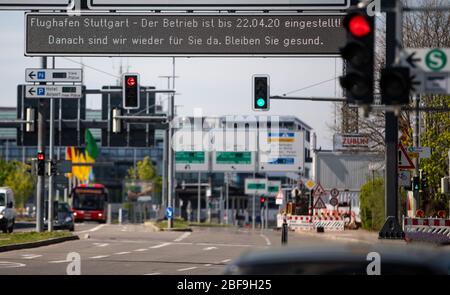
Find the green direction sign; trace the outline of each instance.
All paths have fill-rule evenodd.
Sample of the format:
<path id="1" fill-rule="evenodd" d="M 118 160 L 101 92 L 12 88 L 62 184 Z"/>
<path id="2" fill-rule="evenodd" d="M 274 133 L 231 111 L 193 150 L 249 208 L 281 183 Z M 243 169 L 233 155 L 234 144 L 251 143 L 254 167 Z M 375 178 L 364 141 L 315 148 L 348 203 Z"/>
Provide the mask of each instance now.
<path id="1" fill-rule="evenodd" d="M 205 152 L 176 152 L 175 157 L 176 163 L 179 164 L 204 164 L 205 162 Z"/>
<path id="2" fill-rule="evenodd" d="M 276 193 L 274 194 L 278 193 L 279 189 L 279 187 L 277 186 L 269 186 L 268 188 L 268 192 L 269 194 Z"/>
<path id="3" fill-rule="evenodd" d="M 445 52 L 438 48 L 432 49 L 434 50 L 429 51 L 425 57 L 425 63 L 428 68 L 433 71 L 441 71 L 447 64 L 447 56 Z"/>
<path id="4" fill-rule="evenodd" d="M 252 161 L 251 152 L 217 152 L 216 157 L 216 163 L 219 164 L 237 164 L 248 165 L 252 164 Z"/>
<path id="5" fill-rule="evenodd" d="M 248 183 L 247 188 L 247 189 L 252 190 L 265 190 L 266 186 L 266 184 L 264 183 Z"/>

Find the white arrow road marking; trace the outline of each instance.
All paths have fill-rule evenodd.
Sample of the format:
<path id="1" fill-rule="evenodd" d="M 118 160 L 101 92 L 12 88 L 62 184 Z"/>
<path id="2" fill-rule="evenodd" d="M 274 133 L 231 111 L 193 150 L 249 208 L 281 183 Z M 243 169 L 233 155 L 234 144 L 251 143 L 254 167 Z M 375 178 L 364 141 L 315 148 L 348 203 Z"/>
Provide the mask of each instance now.
<path id="1" fill-rule="evenodd" d="M 218 249 L 217 247 L 205 247 L 207 248 L 203 248 L 203 250 L 207 251 L 211 250 Z"/>
<path id="2" fill-rule="evenodd" d="M 174 240 L 174 242 L 179 242 L 186 238 L 190 235 L 191 235 L 191 232 L 187 232 L 181 235 L 181 236 Z"/>
<path id="3" fill-rule="evenodd" d="M 100 255 L 96 256 L 90 257 L 90 259 L 99 259 L 108 257 L 111 255 Z"/>
<path id="4" fill-rule="evenodd" d="M 12 268 L 25 267 L 26 265 L 27 264 L 12 262 L 4 261 L 0 261 L 0 269 L 8 268 Z"/>
<path id="5" fill-rule="evenodd" d="M 160 248 L 170 245 L 172 243 L 168 242 L 170 243 L 164 243 L 150 247 L 149 248 L 149 249 L 153 249 Z"/>
<path id="6" fill-rule="evenodd" d="M 177 271 L 181 272 L 182 271 L 186 271 L 195 269 L 198 267 L 188 267 L 190 268 L 186 268 L 178 269 Z"/>
<path id="7" fill-rule="evenodd" d="M 76 233 L 81 233 L 94 232 L 100 229 L 106 225 L 107 224 L 103 224 L 99 225 L 91 229 L 78 232 Z"/>
<path id="8" fill-rule="evenodd" d="M 40 257 L 42 257 L 42 255 L 34 254 L 24 254 L 21 256 L 25 259 L 32 259 Z"/>
<path id="9" fill-rule="evenodd" d="M 267 245 L 270 246 L 271 244 L 271 243 L 268 237 L 263 234 L 260 234 L 261 237 L 265 239 Z"/>

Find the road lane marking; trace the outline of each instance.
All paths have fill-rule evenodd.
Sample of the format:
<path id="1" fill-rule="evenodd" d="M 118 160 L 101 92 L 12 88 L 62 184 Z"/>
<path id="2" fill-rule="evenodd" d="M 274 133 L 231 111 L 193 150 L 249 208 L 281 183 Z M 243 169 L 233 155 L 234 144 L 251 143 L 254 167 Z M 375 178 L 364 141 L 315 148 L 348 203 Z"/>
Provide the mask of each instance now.
<path id="1" fill-rule="evenodd" d="M 268 237 L 263 234 L 260 234 L 261 237 L 265 239 L 267 246 L 271 246 L 271 243 Z"/>
<path id="2" fill-rule="evenodd" d="M 147 274 L 143 274 L 146 275 L 159 275 L 162 273 L 149 273 Z"/>
<path id="3" fill-rule="evenodd" d="M 91 229 L 78 232 L 76 233 L 80 233 L 78 234 L 83 233 L 94 232 L 100 229 L 106 225 L 107 224 L 103 224 L 99 225 Z"/>
<path id="4" fill-rule="evenodd" d="M 113 253 L 116 255 L 122 255 L 129 254 L 132 252 L 126 251 L 122 252 Z"/>
<path id="5" fill-rule="evenodd" d="M 186 238 L 190 235 L 191 235 L 191 232 L 187 232 L 181 235 L 181 236 L 174 240 L 174 242 L 179 242 Z"/>
<path id="6" fill-rule="evenodd" d="M 177 271 L 181 272 L 182 271 L 186 271 L 195 269 L 198 267 L 190 267 L 186 268 L 178 269 Z"/>
<path id="7" fill-rule="evenodd" d="M 96 246 L 99 247 L 105 247 L 109 245 L 109 243 L 92 243 Z"/>
<path id="8" fill-rule="evenodd" d="M 204 246 L 216 246 L 221 247 L 219 246 L 240 247 L 255 247 L 255 245 L 243 244 L 225 244 L 207 243 L 195 243 L 195 245 Z"/>
<path id="9" fill-rule="evenodd" d="M 222 260 L 221 263 L 226 263 L 231 261 L 231 259 L 224 259 L 226 260 Z"/>
<path id="10" fill-rule="evenodd" d="M 25 267 L 26 265 L 26 264 L 14 262 L 2 261 L 0 261 L 0 269 L 9 268 L 14 268 Z"/>
<path id="11" fill-rule="evenodd" d="M 161 248 L 167 246 L 171 244 L 169 241 L 168 243 L 164 243 L 150 247 L 148 248 L 150 249 L 154 249 Z"/>
<path id="12" fill-rule="evenodd" d="M 108 257 L 111 255 L 100 255 L 96 256 L 90 257 L 90 259 L 99 259 Z"/>
<path id="13" fill-rule="evenodd" d="M 206 264 L 203 266 L 208 267 L 212 266 L 212 264 Z"/>
<path id="14" fill-rule="evenodd" d="M 138 252 L 148 251 L 148 249 L 142 248 L 143 249 L 137 249 L 133 251 Z"/>
<path id="15" fill-rule="evenodd" d="M 24 254 L 21 256 L 25 259 L 32 259 L 40 257 L 42 257 L 42 255 L 34 254 Z"/>
<path id="16" fill-rule="evenodd" d="M 216 247 L 205 247 L 207 248 L 203 248 L 203 250 L 208 251 L 216 249 L 219 249 Z"/>
<path id="17" fill-rule="evenodd" d="M 72 261 L 70 260 L 58 260 L 54 261 L 50 261 L 47 263 L 67 263 Z"/>

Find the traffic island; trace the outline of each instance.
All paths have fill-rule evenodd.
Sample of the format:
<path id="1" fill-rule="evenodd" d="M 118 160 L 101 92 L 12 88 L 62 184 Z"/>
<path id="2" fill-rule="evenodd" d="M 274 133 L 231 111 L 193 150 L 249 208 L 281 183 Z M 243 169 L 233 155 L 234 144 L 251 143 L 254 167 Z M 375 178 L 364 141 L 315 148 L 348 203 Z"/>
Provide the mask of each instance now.
<path id="1" fill-rule="evenodd" d="M 170 229 L 167 228 L 167 220 L 161 220 L 154 222 L 145 222 L 145 225 L 150 227 L 154 229 L 156 231 L 177 231 L 184 232 L 189 231 L 187 232 L 192 232 L 192 228 L 190 227 L 188 222 L 184 221 L 183 219 L 175 218 L 173 220 L 173 227 Z"/>
<path id="2" fill-rule="evenodd" d="M 0 252 L 4 252 L 9 251 L 33 248 L 55 244 L 73 240 L 78 240 L 79 237 L 69 232 L 61 231 L 57 231 L 53 232 L 26 232 L 7 234 L 0 234 Z"/>

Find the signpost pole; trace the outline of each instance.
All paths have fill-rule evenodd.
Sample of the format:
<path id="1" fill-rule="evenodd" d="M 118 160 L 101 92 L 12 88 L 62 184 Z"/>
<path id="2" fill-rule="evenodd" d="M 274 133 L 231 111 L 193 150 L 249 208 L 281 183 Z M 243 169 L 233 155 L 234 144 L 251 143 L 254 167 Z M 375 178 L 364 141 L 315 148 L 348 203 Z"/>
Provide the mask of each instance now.
<path id="1" fill-rule="evenodd" d="M 37 186 L 36 209 L 36 232 L 43 232 L 43 216 L 44 206 L 45 184 L 45 175 L 38 175 L 37 180 Z M 45 153 L 45 142 L 46 120 L 45 115 L 48 104 L 47 99 L 39 99 L 38 112 L 38 153 Z M 41 62 L 41 67 L 46 70 L 47 67 L 47 57 L 42 57 Z M 40 83 L 41 85 L 45 85 L 47 83 Z"/>
<path id="2" fill-rule="evenodd" d="M 420 100 L 420 96 L 416 94 L 415 94 L 413 98 L 414 101 L 415 111 L 414 125 L 413 144 L 414 147 L 419 148 L 420 146 L 420 115 L 419 110 Z M 419 156 L 414 159 L 415 171 L 414 177 L 415 176 L 419 176 L 419 172 L 420 156 Z M 416 204 L 416 208 L 420 209 L 421 208 L 420 201 L 420 193 L 417 191 L 413 190 L 414 192 L 414 197 Z"/>
<path id="3" fill-rule="evenodd" d="M 252 230 L 255 230 L 255 226 L 256 210 L 256 194 L 254 191 L 253 195 L 252 204 Z M 253 179 L 255 179 L 255 172 L 253 172 Z"/>
<path id="4" fill-rule="evenodd" d="M 226 193 L 226 218 L 227 216 L 226 223 L 228 226 L 229 222 L 229 175 L 226 171 L 225 175 Z"/>
<path id="5" fill-rule="evenodd" d="M 168 207 L 173 208 L 174 183 L 174 152 L 172 146 L 174 127 L 173 129 L 174 108 L 174 104 L 175 94 L 173 93 L 169 96 L 168 117 L 169 124 L 168 129 L 168 185 L 167 189 L 168 195 Z M 168 219 L 168 227 L 170 230 L 173 226 L 173 216 Z"/>
<path id="6" fill-rule="evenodd" d="M 201 221 L 201 187 L 201 172 L 198 172 L 198 184 L 197 191 L 198 189 L 197 204 L 197 222 L 200 223 Z"/>

